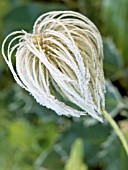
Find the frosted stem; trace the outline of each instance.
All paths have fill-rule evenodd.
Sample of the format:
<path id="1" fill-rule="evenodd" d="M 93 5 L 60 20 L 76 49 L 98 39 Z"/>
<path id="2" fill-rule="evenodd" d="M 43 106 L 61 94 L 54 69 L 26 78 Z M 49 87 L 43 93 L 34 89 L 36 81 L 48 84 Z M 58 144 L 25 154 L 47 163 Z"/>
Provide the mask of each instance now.
<path id="1" fill-rule="evenodd" d="M 102 109 L 102 112 L 104 116 L 108 121 L 111 125 L 115 131 L 119 138 L 122 143 L 123 146 L 126 152 L 126 153 L 128 157 L 128 144 L 126 139 L 124 135 L 123 134 L 115 121 L 106 110 Z"/>

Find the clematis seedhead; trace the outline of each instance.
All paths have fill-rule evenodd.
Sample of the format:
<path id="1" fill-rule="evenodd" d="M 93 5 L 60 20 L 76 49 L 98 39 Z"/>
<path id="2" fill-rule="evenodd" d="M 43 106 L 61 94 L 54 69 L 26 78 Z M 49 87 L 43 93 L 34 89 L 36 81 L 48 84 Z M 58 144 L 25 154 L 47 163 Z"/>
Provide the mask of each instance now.
<path id="1" fill-rule="evenodd" d="M 24 30 L 20 31 L 16 31 L 8 35 L 3 42 L 2 47 L 2 53 L 5 60 L 12 73 L 15 80 L 20 86 L 28 91 L 36 100 L 40 104 L 46 107 L 55 111 L 59 115 L 73 116 L 77 117 L 88 114 L 94 118 L 102 122 L 102 118 L 101 109 L 105 107 L 105 102 L 104 98 L 105 90 L 105 86 L 102 59 L 103 61 L 103 51 L 101 35 L 96 27 L 88 18 L 84 16 L 79 13 L 71 11 L 52 11 L 54 12 L 49 12 L 40 16 L 35 22 L 32 33 L 28 33 Z M 8 46 L 6 50 L 5 46 Z"/>

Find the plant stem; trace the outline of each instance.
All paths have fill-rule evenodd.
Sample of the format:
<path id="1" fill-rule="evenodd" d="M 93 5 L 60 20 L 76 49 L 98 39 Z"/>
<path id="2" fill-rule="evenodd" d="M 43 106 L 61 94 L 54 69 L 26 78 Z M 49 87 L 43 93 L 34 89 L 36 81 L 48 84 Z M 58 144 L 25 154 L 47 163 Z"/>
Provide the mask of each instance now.
<path id="1" fill-rule="evenodd" d="M 102 109 L 102 112 L 104 116 L 108 121 L 111 125 L 115 131 L 119 138 L 122 143 L 123 146 L 126 152 L 126 153 L 128 157 L 128 144 L 124 135 L 123 134 L 115 121 L 106 110 Z"/>

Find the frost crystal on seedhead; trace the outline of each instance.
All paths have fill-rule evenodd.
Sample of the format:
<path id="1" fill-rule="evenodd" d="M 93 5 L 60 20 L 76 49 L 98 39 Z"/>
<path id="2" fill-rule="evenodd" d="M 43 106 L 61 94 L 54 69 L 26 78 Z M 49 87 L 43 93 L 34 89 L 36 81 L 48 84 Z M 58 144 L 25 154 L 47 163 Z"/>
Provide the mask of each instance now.
<path id="1" fill-rule="evenodd" d="M 105 87 L 103 70 L 102 65 L 103 56 L 102 47 L 102 40 L 99 32 L 95 25 L 86 17 L 76 12 L 70 11 L 54 11 L 41 15 L 36 21 L 33 28 L 33 32 L 30 34 L 23 30 L 14 32 L 7 36 L 3 42 L 2 49 L 2 53 L 6 62 L 8 65 L 17 83 L 22 87 L 29 91 L 36 100 L 40 104 L 55 111 L 59 115 L 63 115 L 79 117 L 79 116 L 88 114 L 102 122 L 101 108 L 104 108 L 104 97 Z M 7 53 L 5 51 L 5 46 L 10 36 L 14 36 L 8 45 Z M 15 56 L 16 66 L 15 68 L 11 58 Z M 63 98 L 63 100 L 60 99 L 56 93 L 59 93 Z M 13 44 L 18 38 L 19 40 L 18 44 Z M 78 107 L 72 107 L 76 105 Z M 67 103 L 70 102 L 70 105 Z"/>

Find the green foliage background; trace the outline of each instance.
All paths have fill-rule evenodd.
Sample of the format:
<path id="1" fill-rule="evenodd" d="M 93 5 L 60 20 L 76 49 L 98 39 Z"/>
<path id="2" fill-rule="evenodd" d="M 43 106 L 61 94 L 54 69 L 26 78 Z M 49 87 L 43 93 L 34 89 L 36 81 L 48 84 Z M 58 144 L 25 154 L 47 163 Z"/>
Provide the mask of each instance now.
<path id="1" fill-rule="evenodd" d="M 25 91 L 18 86 L 14 81 L 11 74 L 0 53 L 0 170 L 128 170 L 128 159 L 117 136 L 107 121 L 102 124 L 93 119 L 88 116 L 79 118 L 68 118 L 63 116 L 59 117 L 54 112 L 43 107 L 37 104 L 35 100 Z M 71 10 L 78 11 L 91 19 L 96 25 L 102 34 L 104 47 L 104 68 L 106 80 L 106 109 L 117 122 L 128 141 L 128 44 L 127 42 L 128 36 L 127 32 L 128 28 L 128 0 L 44 0 L 0 0 L 0 46 L 5 36 L 12 31 L 24 29 L 31 32 L 33 23 L 40 14 L 53 10 Z"/>

